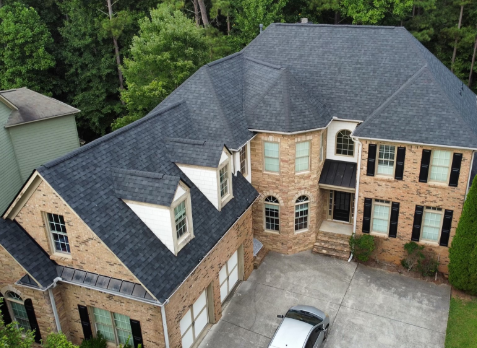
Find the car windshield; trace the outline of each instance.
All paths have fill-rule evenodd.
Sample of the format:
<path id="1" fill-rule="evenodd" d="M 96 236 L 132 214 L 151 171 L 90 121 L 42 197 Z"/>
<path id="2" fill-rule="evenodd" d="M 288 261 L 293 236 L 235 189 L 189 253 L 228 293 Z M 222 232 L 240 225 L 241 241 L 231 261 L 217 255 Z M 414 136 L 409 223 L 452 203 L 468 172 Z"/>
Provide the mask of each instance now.
<path id="1" fill-rule="evenodd" d="M 289 310 L 286 315 L 285 317 L 301 321 L 309 324 L 313 326 L 315 326 L 321 323 L 322 321 L 323 320 L 305 311 L 299 310 Z"/>

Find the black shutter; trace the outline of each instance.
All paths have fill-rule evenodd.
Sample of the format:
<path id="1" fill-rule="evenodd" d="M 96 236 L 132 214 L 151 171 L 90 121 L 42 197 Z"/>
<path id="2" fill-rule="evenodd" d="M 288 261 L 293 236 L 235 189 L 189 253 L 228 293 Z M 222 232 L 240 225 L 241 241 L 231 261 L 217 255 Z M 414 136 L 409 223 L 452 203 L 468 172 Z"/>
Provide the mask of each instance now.
<path id="1" fill-rule="evenodd" d="M 90 322 L 89 317 L 88 310 L 86 306 L 78 305 L 78 307 L 81 323 L 83 330 L 84 335 L 84 339 L 87 340 L 92 338 L 92 331 Z"/>
<path id="2" fill-rule="evenodd" d="M 453 212 L 452 210 L 445 210 L 444 217 L 444 219 L 442 227 L 441 236 L 439 244 L 441 246 L 448 246 L 449 239 L 451 226 L 452 222 Z"/>
<path id="3" fill-rule="evenodd" d="M 431 150 L 423 149 L 422 153 L 421 164 L 420 172 L 419 177 L 419 182 L 422 182 L 427 183 L 428 177 L 430 160 L 431 156 Z"/>
<path id="4" fill-rule="evenodd" d="M 376 151 L 377 146 L 375 145 L 377 144 L 369 144 L 368 151 L 367 170 L 367 176 L 374 176 L 375 172 Z"/>
<path id="5" fill-rule="evenodd" d="M 362 232 L 365 233 L 369 233 L 370 231 L 370 225 L 372 206 L 372 199 L 368 198 L 365 198 L 364 201 L 364 206 L 363 221 Z"/>
<path id="6" fill-rule="evenodd" d="M 4 298 L 3 299 L 2 303 L 0 307 L 0 310 L 3 317 L 4 324 L 7 325 L 11 323 L 12 321 L 8 308 L 6 301 L 6 300 L 3 295 L 3 294 L 0 293 L 0 297 Z"/>
<path id="7" fill-rule="evenodd" d="M 130 319 L 130 323 L 131 327 L 133 340 L 134 344 L 134 347 L 137 348 L 139 344 L 141 344 L 143 348 L 144 348 L 143 342 L 141 329 L 140 322 L 136 320 Z"/>
<path id="8" fill-rule="evenodd" d="M 34 336 L 35 342 L 37 343 L 41 343 L 41 335 L 37 321 L 31 298 L 24 301 L 24 306 L 28 317 L 31 329 L 35 331 Z"/>
<path id="9" fill-rule="evenodd" d="M 395 179 L 399 180 L 403 180 L 404 165 L 405 159 L 406 148 L 404 147 L 398 147 L 397 152 L 396 159 L 395 178 Z"/>
<path id="10" fill-rule="evenodd" d="M 454 153 L 453 158 L 450 176 L 449 185 L 449 186 L 456 187 L 458 186 L 458 181 L 460 173 L 461 164 L 462 160 L 462 153 Z"/>
<path id="11" fill-rule="evenodd" d="M 424 207 L 419 205 L 416 205 L 415 211 L 413 225 L 411 241 L 419 241 L 420 237 L 421 226 L 423 214 Z"/>
<path id="12" fill-rule="evenodd" d="M 399 206 L 400 206 L 399 202 L 392 202 L 391 213 L 389 231 L 389 237 L 396 238 L 397 236 L 397 231 L 399 212 Z"/>

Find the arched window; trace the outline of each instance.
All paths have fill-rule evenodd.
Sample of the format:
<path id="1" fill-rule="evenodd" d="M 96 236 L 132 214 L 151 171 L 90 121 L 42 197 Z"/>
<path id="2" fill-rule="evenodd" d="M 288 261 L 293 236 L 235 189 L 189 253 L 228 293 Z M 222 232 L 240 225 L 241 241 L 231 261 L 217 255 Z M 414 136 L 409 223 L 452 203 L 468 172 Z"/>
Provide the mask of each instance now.
<path id="1" fill-rule="evenodd" d="M 348 130 L 341 130 L 341 131 L 337 133 L 336 140 L 336 154 L 338 155 L 353 156 L 354 154 L 354 143 L 352 139 L 351 138 L 351 132 Z"/>
<path id="2" fill-rule="evenodd" d="M 306 195 L 302 195 L 296 200 L 295 207 L 295 231 L 297 231 L 304 230 L 308 228 L 309 204 L 309 200 L 307 196 Z"/>
<path id="3" fill-rule="evenodd" d="M 18 328 L 23 328 L 26 330 L 31 330 L 31 328 L 27 313 L 22 298 L 17 294 L 10 291 L 6 293 L 6 299 L 10 305 L 12 317 L 12 321 L 18 322 Z"/>
<path id="4" fill-rule="evenodd" d="M 264 216 L 265 214 L 265 229 L 271 231 L 279 231 L 279 201 L 273 196 L 269 196 L 265 198 Z"/>

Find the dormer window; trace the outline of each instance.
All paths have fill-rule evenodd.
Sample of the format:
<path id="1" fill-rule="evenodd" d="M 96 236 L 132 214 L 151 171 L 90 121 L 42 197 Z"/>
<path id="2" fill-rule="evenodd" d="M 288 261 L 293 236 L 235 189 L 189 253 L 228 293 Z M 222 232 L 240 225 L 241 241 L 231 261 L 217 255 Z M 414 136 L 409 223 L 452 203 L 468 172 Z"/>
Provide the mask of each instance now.
<path id="1" fill-rule="evenodd" d="M 179 205 L 174 208 L 175 224 L 176 233 L 178 242 L 184 236 L 188 233 L 187 213 L 186 208 L 186 202 L 184 199 Z"/>
<path id="2" fill-rule="evenodd" d="M 229 167 L 227 163 L 219 172 L 220 178 L 220 192 L 222 200 L 226 198 L 229 193 Z"/>

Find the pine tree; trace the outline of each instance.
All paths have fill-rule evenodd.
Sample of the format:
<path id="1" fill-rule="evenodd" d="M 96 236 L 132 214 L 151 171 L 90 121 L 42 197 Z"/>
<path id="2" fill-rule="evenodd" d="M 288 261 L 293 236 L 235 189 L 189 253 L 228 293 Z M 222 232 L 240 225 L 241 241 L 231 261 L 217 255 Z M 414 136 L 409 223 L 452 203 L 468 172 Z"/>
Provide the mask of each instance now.
<path id="1" fill-rule="evenodd" d="M 467 196 L 459 222 L 449 252 L 450 263 L 449 264 L 449 281 L 455 287 L 462 290 L 477 294 L 477 203 L 477 175 L 473 181 L 472 185 Z"/>

